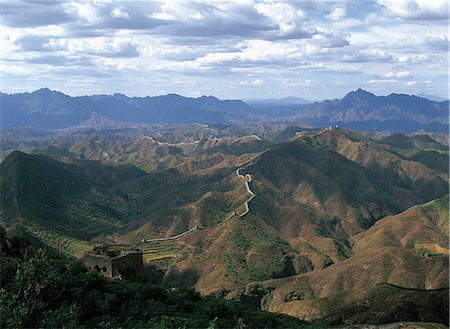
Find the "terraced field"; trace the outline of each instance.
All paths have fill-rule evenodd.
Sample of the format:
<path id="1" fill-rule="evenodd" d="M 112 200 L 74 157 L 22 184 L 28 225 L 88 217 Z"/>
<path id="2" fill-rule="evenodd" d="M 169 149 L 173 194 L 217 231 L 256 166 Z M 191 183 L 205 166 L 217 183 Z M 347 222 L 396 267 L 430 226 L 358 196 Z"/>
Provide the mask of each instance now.
<path id="1" fill-rule="evenodd" d="M 178 254 L 178 249 L 176 241 L 162 241 L 158 242 L 150 243 L 139 246 L 143 253 L 143 258 L 145 263 L 148 263 L 152 261 L 176 257 Z"/>
<path id="2" fill-rule="evenodd" d="M 67 256 L 72 256 L 76 258 L 80 258 L 84 255 L 84 251 L 92 248 L 94 243 L 77 239 L 75 238 L 66 236 L 52 231 L 46 230 L 39 228 L 27 228 L 28 232 L 37 238 L 50 247 L 58 251 Z"/>
<path id="3" fill-rule="evenodd" d="M 103 212 L 101 211 L 87 202 L 80 202 L 79 204 L 69 205 L 66 210 L 66 216 L 70 219 L 71 227 L 78 227 L 85 228 L 86 234 L 90 236 L 95 236 L 110 231 L 111 229 L 121 227 L 120 221 L 110 219 L 122 216 L 118 213 L 112 213 L 108 217 L 104 212 L 107 207 L 102 207 Z M 109 206 L 108 202 L 111 203 L 111 201 L 106 202 L 104 199 L 94 198 L 93 196 L 92 200 L 98 200 L 102 204 Z M 79 234 L 82 234 L 83 230 L 79 230 Z"/>
<path id="4" fill-rule="evenodd" d="M 54 249 L 67 256 L 71 256 L 76 258 L 80 258 L 84 255 L 84 251 L 92 248 L 96 244 L 93 242 L 85 241 L 70 237 L 48 230 L 40 228 L 27 228 L 29 233 L 40 240 L 45 244 Z M 148 264 L 153 261 L 176 257 L 178 253 L 177 241 L 158 241 L 150 243 L 144 244 L 139 248 L 142 250 L 144 262 Z M 119 246 L 115 248 L 123 248 Z"/>

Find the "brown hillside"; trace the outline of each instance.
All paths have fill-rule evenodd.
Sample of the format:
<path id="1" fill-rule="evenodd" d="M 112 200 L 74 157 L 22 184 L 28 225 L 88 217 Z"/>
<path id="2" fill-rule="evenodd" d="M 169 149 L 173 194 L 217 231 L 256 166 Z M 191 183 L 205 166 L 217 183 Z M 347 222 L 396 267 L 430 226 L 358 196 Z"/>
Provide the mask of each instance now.
<path id="1" fill-rule="evenodd" d="M 388 246 L 393 247 L 402 247 L 412 249 L 418 244 L 423 243 L 427 243 L 430 248 L 434 244 L 448 251 L 448 226 L 449 222 L 448 213 L 448 196 L 441 199 L 434 200 L 426 204 L 415 206 L 399 214 L 387 217 L 380 220 L 372 227 L 368 230 L 353 237 L 352 240 L 355 244 L 353 249 L 356 253 L 370 249 L 374 249 Z"/>

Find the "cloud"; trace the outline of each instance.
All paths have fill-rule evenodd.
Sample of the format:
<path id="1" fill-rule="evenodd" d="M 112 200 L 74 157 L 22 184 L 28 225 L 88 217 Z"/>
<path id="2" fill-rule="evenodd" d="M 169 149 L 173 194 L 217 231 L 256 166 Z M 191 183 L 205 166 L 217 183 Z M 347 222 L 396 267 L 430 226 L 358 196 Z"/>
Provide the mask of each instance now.
<path id="1" fill-rule="evenodd" d="M 2 19 L 2 24 L 13 27 L 32 27 L 53 25 L 67 23 L 72 21 L 73 17 L 61 6 L 59 2 L 45 1 L 2 1 L 0 15 Z"/>
<path id="2" fill-rule="evenodd" d="M 370 80 L 365 82 L 365 84 L 388 84 L 397 82 L 397 80 L 393 79 L 372 79 Z"/>
<path id="3" fill-rule="evenodd" d="M 115 7 L 110 13 L 111 16 L 115 18 L 118 18 L 131 19 L 131 17 L 126 10 L 123 9 L 123 7 Z"/>
<path id="4" fill-rule="evenodd" d="M 353 49 L 351 54 L 346 54 L 339 60 L 347 63 L 354 63 L 375 62 L 384 62 L 393 61 L 394 57 L 390 54 L 382 50 L 376 49 L 372 49 L 368 47 L 366 48 L 357 50 Z"/>
<path id="5" fill-rule="evenodd" d="M 377 0 L 378 4 L 384 7 L 388 14 L 394 16 L 409 20 L 421 20 L 425 21 L 434 20 L 448 20 L 449 4 L 447 0 L 398 0 L 394 1 L 390 0 Z"/>
<path id="6" fill-rule="evenodd" d="M 410 77 L 411 75 L 409 71 L 400 71 L 400 72 L 393 73 L 395 72 L 389 72 L 382 75 L 383 77 L 388 78 L 401 78 L 399 79 Z"/>
<path id="7" fill-rule="evenodd" d="M 345 17 L 346 15 L 346 8 L 344 7 L 336 7 L 330 14 L 326 16 L 329 19 L 333 21 L 338 21 Z"/>
<path id="8" fill-rule="evenodd" d="M 113 47 L 109 48 L 105 49 L 107 50 L 96 52 L 95 50 L 92 54 L 98 55 L 98 56 L 114 58 L 120 57 L 125 58 L 130 58 L 139 57 L 139 52 L 136 47 L 136 46 L 130 43 L 122 43 L 116 48 Z"/>
<path id="9" fill-rule="evenodd" d="M 26 35 L 15 41 L 15 44 L 21 47 L 22 50 L 27 51 L 44 51 L 48 50 L 49 38 L 44 36 Z"/>
<path id="10" fill-rule="evenodd" d="M 256 89 L 262 93 L 287 96 L 301 90 L 317 90 L 304 98 L 317 99 L 322 94 L 328 97 L 340 96 L 345 91 L 367 84 L 379 90 L 403 88 L 411 81 L 417 81 L 416 85 L 407 88 L 441 88 L 435 92 L 445 93 L 448 87 L 445 69 L 448 65 L 449 39 L 443 29 L 447 15 L 442 1 L 387 2 L 383 1 L 285 1 L 259 0 L 127 1 L 14 1 L 2 1 L 0 41 L 2 45 L 4 85 L 17 89 L 19 81 L 39 87 L 49 81 L 59 82 L 68 87 L 67 80 L 88 83 L 93 89 L 104 88 L 104 92 L 129 90 L 134 81 L 140 81 L 139 88 L 146 93 L 165 90 L 190 94 L 206 92 L 233 98 Z M 87 89 L 72 81 L 71 88 Z M 95 81 L 104 77 L 109 81 Z M 171 83 L 179 80 L 187 83 Z"/>
<path id="11" fill-rule="evenodd" d="M 139 56 L 139 52 L 134 44 L 125 38 L 117 38 L 97 37 L 95 38 L 71 39 L 67 41 L 66 46 L 69 53 L 81 55 L 91 55 L 109 58 L 120 57 L 127 58 Z"/>
<path id="12" fill-rule="evenodd" d="M 323 34 L 318 34 L 314 35 L 312 44 L 313 43 L 322 48 L 333 48 L 349 46 L 350 44 L 345 35 L 334 33 L 336 34 L 329 33 L 325 33 Z"/>
<path id="13" fill-rule="evenodd" d="M 84 67 L 89 67 L 93 65 L 92 61 L 87 58 L 83 57 L 74 58 L 70 57 L 61 56 L 53 55 L 39 55 L 25 60 L 26 64 L 31 64 L 46 65 L 53 66 L 68 66 L 77 67 L 75 66 Z"/>
<path id="14" fill-rule="evenodd" d="M 309 88 L 313 87 L 317 85 L 315 81 L 308 79 L 303 80 L 301 79 L 286 79 L 282 81 L 282 86 L 285 87 L 292 88 L 290 87 L 299 88 Z"/>
<path id="15" fill-rule="evenodd" d="M 408 81 L 403 83 L 405 84 L 403 85 L 408 86 L 415 86 L 417 85 L 417 81 Z"/>
<path id="16" fill-rule="evenodd" d="M 326 1 L 306 0 L 300 1 L 287 1 L 292 6 L 301 9 L 306 12 L 321 13 L 319 14 L 330 15 L 336 8 L 340 8 L 347 5 L 348 1 Z"/>
<path id="17" fill-rule="evenodd" d="M 286 3 L 266 3 L 262 2 L 255 5 L 255 8 L 257 12 L 269 18 L 278 25 L 279 29 L 280 35 L 290 35 L 294 33 L 299 31 L 302 33 L 306 32 L 302 25 L 302 21 L 306 20 L 306 15 L 300 10 L 293 7 Z"/>
<path id="18" fill-rule="evenodd" d="M 430 52 L 448 52 L 449 47 L 450 43 L 447 35 L 441 34 L 426 34 L 428 35 L 414 37 L 400 40 L 396 43 L 391 46 L 391 47 L 414 53 L 416 53 L 420 50 Z"/>
<path id="19" fill-rule="evenodd" d="M 251 84 L 257 86 L 263 85 L 264 83 L 265 82 L 261 79 L 255 79 L 251 81 Z"/>
<path id="20" fill-rule="evenodd" d="M 404 55 L 397 55 L 396 57 L 396 61 L 400 63 L 408 63 L 412 64 L 421 63 L 431 62 L 432 60 L 430 56 L 429 55 L 417 54 L 406 54 Z"/>
<path id="21" fill-rule="evenodd" d="M 151 16 L 165 21 L 167 25 L 161 25 L 155 30 L 155 34 L 183 37 L 192 37 L 215 38 L 219 37 L 242 38 L 257 38 L 266 40 L 310 38 L 315 33 L 314 29 L 302 23 L 307 18 L 303 13 L 286 3 L 242 1 L 238 2 L 218 1 L 202 2 L 174 2 L 162 4 L 160 11 Z"/>

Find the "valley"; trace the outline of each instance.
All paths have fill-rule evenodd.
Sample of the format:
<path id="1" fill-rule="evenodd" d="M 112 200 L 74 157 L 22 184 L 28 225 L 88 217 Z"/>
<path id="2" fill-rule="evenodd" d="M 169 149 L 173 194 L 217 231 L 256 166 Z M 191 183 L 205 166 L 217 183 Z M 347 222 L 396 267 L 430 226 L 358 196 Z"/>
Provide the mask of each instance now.
<path id="1" fill-rule="evenodd" d="M 392 135 L 378 140 L 369 134 L 340 128 L 312 129 L 283 127 L 277 134 L 287 136 L 282 139 L 240 134 L 240 128 L 200 125 L 185 127 L 161 127 L 155 131 L 101 130 L 80 134 L 69 133 L 53 136 L 51 142 L 20 142 L 28 152 L 14 151 L 6 155 L 0 167 L 2 222 L 7 227 L 23 227 L 30 236 L 69 257 L 81 258 L 85 251 L 100 243 L 114 250 L 133 246 L 142 249 L 145 264 L 164 272 L 163 280 L 169 284 L 188 284 L 203 294 L 241 301 L 258 308 L 329 325 L 365 323 L 385 323 L 397 318 L 413 321 L 427 321 L 431 318 L 445 324 L 446 319 L 437 315 L 449 308 L 447 303 L 434 304 L 448 293 L 448 171 L 448 148 L 427 136 Z M 392 294 L 389 304 L 380 301 Z"/>

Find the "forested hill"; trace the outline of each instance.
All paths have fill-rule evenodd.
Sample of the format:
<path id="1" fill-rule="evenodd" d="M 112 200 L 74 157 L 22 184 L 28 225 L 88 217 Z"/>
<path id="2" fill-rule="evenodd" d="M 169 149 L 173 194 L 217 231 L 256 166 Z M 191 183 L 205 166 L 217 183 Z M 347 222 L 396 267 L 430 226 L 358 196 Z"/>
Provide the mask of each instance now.
<path id="1" fill-rule="evenodd" d="M 284 315 L 279 315 L 254 309 L 235 301 L 222 300 L 214 297 L 202 297 L 192 289 L 180 287 L 170 287 L 162 283 L 149 280 L 110 281 L 95 273 L 90 273 L 77 261 L 65 259 L 49 250 L 38 249 L 34 242 L 27 239 L 21 232 L 11 235 L 0 226 L 0 328 L 190 328 L 313 328 L 303 321 Z"/>

